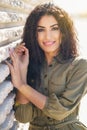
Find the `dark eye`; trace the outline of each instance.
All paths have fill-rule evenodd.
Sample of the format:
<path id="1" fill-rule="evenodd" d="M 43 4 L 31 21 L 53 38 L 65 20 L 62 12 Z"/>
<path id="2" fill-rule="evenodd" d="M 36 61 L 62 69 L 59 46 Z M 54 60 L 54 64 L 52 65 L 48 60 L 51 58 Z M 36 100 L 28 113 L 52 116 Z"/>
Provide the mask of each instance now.
<path id="1" fill-rule="evenodd" d="M 52 30 L 59 30 L 59 27 L 53 27 Z"/>
<path id="2" fill-rule="evenodd" d="M 41 28 L 42 29 L 37 29 L 37 32 L 43 32 L 45 30 Z"/>

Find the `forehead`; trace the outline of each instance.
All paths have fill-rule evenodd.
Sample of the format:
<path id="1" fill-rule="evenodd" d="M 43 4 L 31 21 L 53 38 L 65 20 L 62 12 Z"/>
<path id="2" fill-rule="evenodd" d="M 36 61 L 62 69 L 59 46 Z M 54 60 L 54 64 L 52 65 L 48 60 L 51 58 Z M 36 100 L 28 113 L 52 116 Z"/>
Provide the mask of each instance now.
<path id="1" fill-rule="evenodd" d="M 40 20 L 38 22 L 38 27 L 39 25 L 44 26 L 49 25 L 50 26 L 54 24 L 58 24 L 58 23 L 54 16 L 50 15 L 46 15 L 42 16 Z"/>

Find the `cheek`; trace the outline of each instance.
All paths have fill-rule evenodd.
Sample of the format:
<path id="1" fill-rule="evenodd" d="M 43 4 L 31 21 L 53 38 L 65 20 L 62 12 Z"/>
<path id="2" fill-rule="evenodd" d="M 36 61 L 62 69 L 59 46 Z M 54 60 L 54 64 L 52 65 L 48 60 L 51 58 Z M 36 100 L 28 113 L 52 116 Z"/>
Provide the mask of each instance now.
<path id="1" fill-rule="evenodd" d="M 60 45 L 62 41 L 62 34 L 60 34 L 58 40 L 59 38 Z"/>
<path id="2" fill-rule="evenodd" d="M 60 39 L 61 35 L 60 31 L 54 31 L 56 32 L 52 32 L 52 36 L 58 39 Z"/>
<path id="3" fill-rule="evenodd" d="M 42 34 L 38 34 L 37 37 L 37 41 L 39 42 L 43 40 L 43 35 Z"/>
<path id="4" fill-rule="evenodd" d="M 61 45 L 61 41 L 62 41 L 60 36 L 59 38 L 59 42 Z"/>

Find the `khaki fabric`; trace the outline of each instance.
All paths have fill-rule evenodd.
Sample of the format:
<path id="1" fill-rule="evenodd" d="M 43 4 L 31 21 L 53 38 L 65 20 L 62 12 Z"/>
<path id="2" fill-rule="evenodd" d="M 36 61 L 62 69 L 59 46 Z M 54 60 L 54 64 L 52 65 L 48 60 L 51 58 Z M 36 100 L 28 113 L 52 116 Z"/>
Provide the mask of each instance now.
<path id="1" fill-rule="evenodd" d="M 87 129 L 80 121 L 79 123 L 78 115 L 80 102 L 82 98 L 87 92 L 87 62 L 86 60 L 79 57 L 72 59 L 68 61 L 64 61 L 59 57 L 54 57 L 52 64 L 48 66 L 45 60 L 45 62 L 44 62 L 41 75 L 41 86 L 38 86 L 36 89 L 40 92 L 48 97 L 45 105 L 43 109 L 44 110 L 41 110 L 36 107 L 31 103 L 22 105 L 22 104 L 17 107 L 15 113 L 15 115 L 16 119 L 23 123 L 30 122 L 30 126 L 29 130 L 87 130 Z"/>

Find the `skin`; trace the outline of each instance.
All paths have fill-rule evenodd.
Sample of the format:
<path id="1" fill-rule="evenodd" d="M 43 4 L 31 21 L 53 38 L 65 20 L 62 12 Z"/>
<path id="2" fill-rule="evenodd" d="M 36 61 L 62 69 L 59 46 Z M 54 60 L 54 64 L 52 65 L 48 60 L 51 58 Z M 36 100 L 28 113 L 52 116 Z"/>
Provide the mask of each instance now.
<path id="1" fill-rule="evenodd" d="M 13 64 L 10 64 L 10 63 L 6 61 L 6 62 L 8 65 L 11 72 L 12 80 L 13 85 L 17 88 L 18 92 L 17 91 L 16 101 L 20 103 L 21 104 L 25 104 L 31 102 L 35 105 L 40 109 L 43 109 L 46 103 L 47 97 L 44 95 L 40 93 L 34 89 L 29 85 L 27 85 L 26 78 L 27 73 L 27 69 L 29 62 L 29 53 L 28 49 L 24 46 L 24 42 L 23 44 L 17 46 L 15 50 L 13 51 L 10 50 L 10 56 L 12 60 Z M 41 47 L 45 54 L 46 59 L 48 64 L 50 64 L 51 63 L 54 56 L 58 54 L 59 48 L 61 43 L 61 39 L 62 35 L 59 29 L 58 24 L 55 18 L 52 16 L 45 15 L 39 20 L 37 28 L 37 38 L 39 46 Z"/>
<path id="2" fill-rule="evenodd" d="M 41 47 L 45 54 L 48 64 L 50 64 L 50 61 L 51 63 L 53 57 L 58 53 L 61 42 L 61 39 L 62 35 L 59 28 L 58 24 L 55 18 L 51 15 L 47 16 L 49 15 L 46 15 L 44 16 L 39 20 L 37 28 L 37 39 L 40 47 Z"/>

